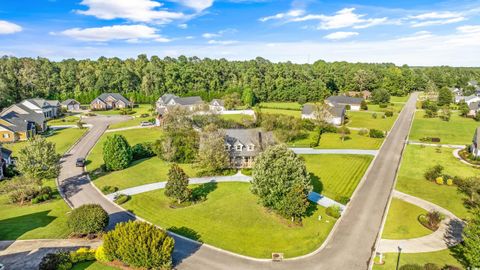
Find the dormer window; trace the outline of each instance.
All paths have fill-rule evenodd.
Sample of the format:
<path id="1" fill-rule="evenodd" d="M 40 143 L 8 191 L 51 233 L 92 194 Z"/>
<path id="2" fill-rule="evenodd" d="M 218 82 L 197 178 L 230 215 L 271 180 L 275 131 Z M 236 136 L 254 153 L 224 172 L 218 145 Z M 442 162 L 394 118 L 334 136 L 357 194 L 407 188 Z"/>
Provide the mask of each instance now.
<path id="1" fill-rule="evenodd" d="M 242 147 L 244 147 L 240 144 L 239 144 L 237 145 L 236 146 L 236 151 L 242 151 Z"/>
<path id="2" fill-rule="evenodd" d="M 230 145 L 229 144 L 225 144 L 225 150 L 228 151 L 230 150 Z"/>
<path id="3" fill-rule="evenodd" d="M 255 145 L 254 144 L 250 144 L 249 146 L 248 144 L 247 150 L 250 151 L 254 151 L 255 147 Z"/>

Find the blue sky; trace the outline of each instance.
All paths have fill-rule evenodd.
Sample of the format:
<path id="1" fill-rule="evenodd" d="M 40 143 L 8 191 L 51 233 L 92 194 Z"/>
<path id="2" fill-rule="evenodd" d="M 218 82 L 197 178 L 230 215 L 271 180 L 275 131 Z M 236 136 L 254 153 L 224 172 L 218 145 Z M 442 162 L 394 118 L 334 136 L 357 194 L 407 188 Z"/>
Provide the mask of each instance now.
<path id="1" fill-rule="evenodd" d="M 134 57 L 141 54 L 176 57 L 180 55 L 230 59 L 235 60 L 251 59 L 260 56 L 275 61 L 290 61 L 298 63 L 306 63 L 321 59 L 328 61 L 373 62 L 393 62 L 397 64 L 430 65 L 480 66 L 480 1 L 430 1 L 426 0 L 386 1 L 371 0 L 367 1 L 273 0 L 65 0 L 31 0 L 23 1 L 3 0 L 0 9 L 0 54 L 19 56 L 41 56 L 56 60 L 67 58 L 97 58 L 101 56 Z"/>

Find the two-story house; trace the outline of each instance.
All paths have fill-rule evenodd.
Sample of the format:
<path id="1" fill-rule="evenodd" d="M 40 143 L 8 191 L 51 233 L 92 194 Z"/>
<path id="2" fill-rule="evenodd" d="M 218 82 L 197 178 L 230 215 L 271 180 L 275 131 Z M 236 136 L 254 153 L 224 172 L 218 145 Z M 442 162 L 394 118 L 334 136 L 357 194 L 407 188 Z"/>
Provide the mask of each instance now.
<path id="1" fill-rule="evenodd" d="M 229 153 L 231 168 L 251 168 L 254 164 L 256 156 L 263 151 L 266 147 L 275 143 L 274 137 L 272 132 L 265 132 L 260 129 L 227 129 L 225 132 L 225 150 Z"/>
<path id="2" fill-rule="evenodd" d="M 20 104 L 37 113 L 42 113 L 45 117 L 47 120 L 58 117 L 60 113 L 60 104 L 58 100 L 49 100 L 38 98 L 34 98 L 30 99 L 27 99 L 20 102 Z"/>
<path id="3" fill-rule="evenodd" d="M 334 125 L 339 126 L 343 124 L 345 120 L 346 111 L 346 107 L 343 105 L 334 104 L 333 106 L 329 105 L 325 108 L 327 109 L 326 113 L 328 113 L 327 117 L 325 118 L 326 122 Z M 305 104 L 302 109 L 302 116 L 301 114 L 302 119 L 316 119 L 317 115 L 316 114 L 315 105 L 313 104 Z"/>
<path id="4" fill-rule="evenodd" d="M 133 107 L 134 104 L 120 94 L 116 93 L 103 93 L 96 98 L 91 102 L 90 106 L 92 110 L 102 110 L 121 109 L 129 107 Z"/>
<path id="5" fill-rule="evenodd" d="M 165 94 L 159 98 L 156 103 L 156 108 L 158 113 L 161 114 L 168 112 L 168 108 L 177 106 L 184 108 L 189 111 L 193 111 L 202 107 L 204 103 L 200 96 L 185 97 L 181 97 L 171 94 Z"/>

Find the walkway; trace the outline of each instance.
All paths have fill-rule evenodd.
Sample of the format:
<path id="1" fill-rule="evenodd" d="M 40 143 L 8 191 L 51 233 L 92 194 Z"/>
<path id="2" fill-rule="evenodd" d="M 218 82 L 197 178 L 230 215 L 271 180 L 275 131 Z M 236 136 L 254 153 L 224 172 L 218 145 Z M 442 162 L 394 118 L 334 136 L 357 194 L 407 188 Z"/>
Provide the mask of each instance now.
<path id="1" fill-rule="evenodd" d="M 189 178 L 189 184 L 202 184 L 214 182 L 218 183 L 221 182 L 242 182 L 251 183 L 252 177 L 244 175 L 240 172 L 235 175 L 227 176 L 219 176 L 196 178 Z M 156 183 L 148 184 L 130 188 L 118 191 L 111 194 L 105 196 L 112 201 L 120 194 L 130 195 L 130 196 L 139 194 L 151 191 L 165 188 L 166 182 L 158 182 Z M 318 204 L 324 207 L 329 207 L 335 205 L 339 206 L 343 210 L 345 209 L 345 205 L 339 203 L 333 200 L 315 192 L 311 192 L 308 196 L 309 200 Z"/>
<path id="2" fill-rule="evenodd" d="M 480 167 L 480 165 L 470 163 L 465 160 L 461 157 L 459 153 L 462 149 L 455 149 L 453 152 L 454 157 L 458 159 L 461 162 L 465 164 L 473 167 L 478 167 L 476 168 Z"/>
<path id="3" fill-rule="evenodd" d="M 88 247 L 95 248 L 99 246 L 101 242 L 98 240 L 72 239 L 41 239 L 39 240 L 28 240 L 6 241 L 0 241 L 0 263 L 4 264 L 6 270 L 12 269 L 33 270 L 37 270 L 42 258 L 47 254 L 61 250 L 75 250 L 81 247 Z"/>
<path id="4" fill-rule="evenodd" d="M 461 235 L 463 227 L 462 221 L 451 212 L 441 207 L 427 201 L 421 199 L 395 190 L 393 194 L 394 197 L 420 207 L 428 211 L 437 211 L 445 215 L 445 219 L 441 223 L 439 229 L 428 235 L 418 238 L 397 240 L 381 239 L 377 252 L 398 252 L 398 247 L 402 248 L 402 252 L 408 253 L 432 252 L 446 249 L 457 244 L 461 241 Z"/>
<path id="5" fill-rule="evenodd" d="M 441 144 L 425 143 L 414 141 L 408 141 L 408 144 L 411 145 L 419 145 L 433 147 L 454 148 L 452 149 L 464 149 L 465 147 L 465 145 L 461 145 L 447 144 Z"/>
<path id="6" fill-rule="evenodd" d="M 371 155 L 375 156 L 377 155 L 379 151 L 377 150 L 369 150 L 347 149 L 325 149 L 303 148 L 290 148 L 291 150 L 297 154 L 338 154 L 359 155 Z"/>
<path id="7" fill-rule="evenodd" d="M 151 128 L 155 127 L 154 125 L 148 126 L 143 126 L 137 125 L 139 126 L 123 127 L 125 128 L 109 129 L 104 132 L 107 133 L 122 131 L 136 129 L 140 129 Z"/>

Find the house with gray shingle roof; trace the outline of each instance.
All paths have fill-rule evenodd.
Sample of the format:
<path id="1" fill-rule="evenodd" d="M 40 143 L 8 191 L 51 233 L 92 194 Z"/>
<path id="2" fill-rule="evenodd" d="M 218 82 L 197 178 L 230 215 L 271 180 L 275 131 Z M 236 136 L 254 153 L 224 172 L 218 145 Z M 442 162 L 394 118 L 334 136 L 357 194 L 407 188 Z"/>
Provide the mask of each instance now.
<path id="1" fill-rule="evenodd" d="M 102 110 L 121 109 L 129 107 L 133 107 L 134 104 L 127 99 L 125 97 L 118 93 L 103 93 L 96 98 L 91 102 L 90 106 L 92 110 Z"/>
<path id="2" fill-rule="evenodd" d="M 163 114 L 168 111 L 168 107 L 172 107 L 177 106 L 184 108 L 190 111 L 193 111 L 199 108 L 204 104 L 203 100 L 199 96 L 185 97 L 181 97 L 171 94 L 165 94 L 159 98 L 156 103 L 157 112 L 160 114 Z"/>
<path id="3" fill-rule="evenodd" d="M 213 99 L 210 103 L 209 105 L 210 111 L 217 112 L 221 112 L 225 110 L 224 101 L 220 99 Z"/>
<path id="4" fill-rule="evenodd" d="M 80 109 L 80 103 L 74 99 L 68 99 L 62 102 L 61 103 L 61 107 L 66 110 L 69 111 L 79 111 Z"/>
<path id="5" fill-rule="evenodd" d="M 49 100 L 38 98 L 32 98 L 30 99 L 26 99 L 19 103 L 20 104 L 37 113 L 41 113 L 45 116 L 46 120 L 58 117 L 60 113 L 60 102 L 56 100 Z"/>
<path id="6" fill-rule="evenodd" d="M 480 144 L 479 146 L 480 140 L 480 127 L 476 127 L 478 128 L 476 129 L 473 137 L 471 146 L 470 147 L 470 151 L 474 157 L 479 157 L 480 155 L 480 148 L 479 150 Z"/>
<path id="7" fill-rule="evenodd" d="M 337 105 L 332 106 L 328 104 L 327 110 L 330 115 L 331 116 L 326 119 L 328 123 L 339 126 L 343 124 L 345 119 L 346 112 L 346 108 L 344 105 L 340 105 L 336 104 Z M 302 110 L 302 119 L 315 119 L 316 117 L 315 106 L 317 105 L 311 104 L 304 104 Z"/>
<path id="8" fill-rule="evenodd" d="M 349 109 L 349 110 L 354 111 L 359 111 L 363 100 L 362 98 L 353 97 L 345 96 L 331 96 L 326 99 L 326 103 L 333 107 L 336 105 L 342 105 L 350 108 Z"/>
<path id="9" fill-rule="evenodd" d="M 254 129 L 225 129 L 225 149 L 229 154 L 231 166 L 233 168 L 251 168 L 255 162 L 255 158 L 270 145 L 274 145 L 275 140 L 272 132 L 265 132 L 258 128 Z"/>

